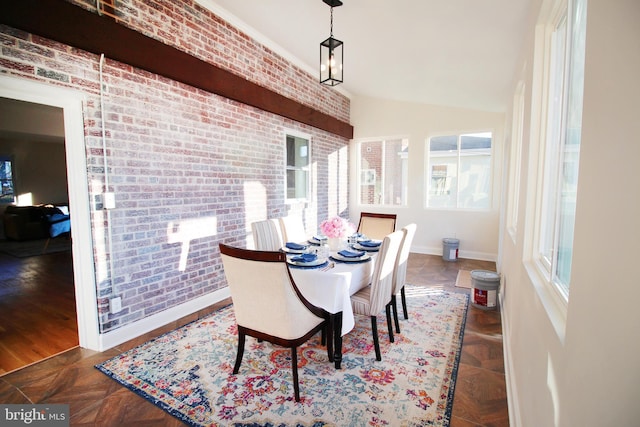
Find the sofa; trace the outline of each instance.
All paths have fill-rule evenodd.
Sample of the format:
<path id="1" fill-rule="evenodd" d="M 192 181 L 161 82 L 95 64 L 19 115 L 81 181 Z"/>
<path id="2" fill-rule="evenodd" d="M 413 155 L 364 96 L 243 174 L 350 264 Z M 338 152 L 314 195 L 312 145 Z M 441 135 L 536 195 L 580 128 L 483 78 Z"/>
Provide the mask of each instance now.
<path id="1" fill-rule="evenodd" d="M 62 210 L 52 205 L 22 206 L 9 205 L 5 210 L 3 217 L 5 239 L 20 241 L 42 239 L 53 237 L 50 233 L 51 221 L 52 216 L 57 219 L 61 218 L 60 215 L 64 215 L 68 222 L 68 215 L 65 215 Z"/>

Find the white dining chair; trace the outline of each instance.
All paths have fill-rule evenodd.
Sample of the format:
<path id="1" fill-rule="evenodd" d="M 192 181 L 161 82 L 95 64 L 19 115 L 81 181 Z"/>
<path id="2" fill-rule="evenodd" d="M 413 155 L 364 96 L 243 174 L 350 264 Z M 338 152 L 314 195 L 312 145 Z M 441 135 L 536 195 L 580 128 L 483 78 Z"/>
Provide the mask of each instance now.
<path id="1" fill-rule="evenodd" d="M 412 242 L 416 232 L 417 226 L 414 222 L 402 228 L 403 237 L 399 252 L 397 257 L 393 282 L 393 290 L 390 304 L 392 310 L 396 328 L 396 332 L 400 333 L 397 305 L 397 294 L 400 292 L 404 318 L 408 320 L 408 312 L 406 302 L 405 288 L 408 259 Z"/>
<path id="2" fill-rule="evenodd" d="M 393 286 L 393 280 L 397 256 L 399 251 L 403 236 L 403 231 L 398 231 L 385 236 L 381 245 L 376 259 L 371 283 L 366 287 L 351 296 L 352 309 L 354 314 L 370 316 L 372 332 L 376 356 L 376 360 L 381 361 L 381 354 L 377 329 L 377 316 L 384 308 L 386 311 L 386 317 L 390 341 L 394 342 L 390 306 L 391 297 Z"/>
<path id="3" fill-rule="evenodd" d="M 394 232 L 396 227 L 396 214 L 388 214 L 378 213 L 362 212 L 360 218 L 357 231 L 369 238 L 378 240 L 382 240 L 387 235 Z"/>
<path id="4" fill-rule="evenodd" d="M 288 216 L 286 217 L 280 217 L 279 220 L 284 242 L 294 242 L 298 243 L 305 242 L 308 238 L 303 222 L 301 217 L 297 216 Z"/>
<path id="5" fill-rule="evenodd" d="M 329 313 L 313 305 L 304 298 L 290 274 L 286 262 L 286 254 L 282 252 L 258 251 L 233 247 L 223 244 L 219 244 L 225 274 L 231 295 L 238 332 L 238 349 L 233 374 L 238 374 L 243 356 L 246 335 L 284 347 L 291 348 L 291 360 L 295 401 L 300 401 L 297 364 L 297 348 L 320 331 L 328 335 Z M 327 345 L 328 356 L 332 348 Z"/>
<path id="6" fill-rule="evenodd" d="M 280 227 L 280 222 L 276 219 L 266 219 L 268 220 L 256 221 L 251 224 L 252 233 L 254 241 L 255 249 L 267 251 L 277 251 L 283 247 L 283 239 Z"/>

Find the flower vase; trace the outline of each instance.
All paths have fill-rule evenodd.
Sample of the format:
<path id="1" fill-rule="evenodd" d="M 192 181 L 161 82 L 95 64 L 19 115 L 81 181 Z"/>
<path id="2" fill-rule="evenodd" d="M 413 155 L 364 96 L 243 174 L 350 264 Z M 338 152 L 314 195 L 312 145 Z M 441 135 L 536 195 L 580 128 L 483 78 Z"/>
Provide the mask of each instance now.
<path id="1" fill-rule="evenodd" d="M 328 238 L 328 243 L 330 251 L 331 251 L 335 252 L 340 250 L 344 241 L 340 238 Z"/>

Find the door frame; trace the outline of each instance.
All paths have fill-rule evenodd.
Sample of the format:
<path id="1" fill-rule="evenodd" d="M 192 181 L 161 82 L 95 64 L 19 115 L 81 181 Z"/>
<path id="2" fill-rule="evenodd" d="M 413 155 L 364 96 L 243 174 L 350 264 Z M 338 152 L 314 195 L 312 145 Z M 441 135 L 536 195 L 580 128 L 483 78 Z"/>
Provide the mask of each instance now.
<path id="1" fill-rule="evenodd" d="M 19 78 L 0 75 L 0 97 L 7 98 L 62 108 L 63 112 L 69 203 L 71 219 L 72 254 L 79 341 L 80 347 L 101 351 L 99 328 L 95 270 L 92 240 L 91 213 L 90 209 L 83 113 L 83 104 L 86 100 L 85 95 L 78 91 Z"/>

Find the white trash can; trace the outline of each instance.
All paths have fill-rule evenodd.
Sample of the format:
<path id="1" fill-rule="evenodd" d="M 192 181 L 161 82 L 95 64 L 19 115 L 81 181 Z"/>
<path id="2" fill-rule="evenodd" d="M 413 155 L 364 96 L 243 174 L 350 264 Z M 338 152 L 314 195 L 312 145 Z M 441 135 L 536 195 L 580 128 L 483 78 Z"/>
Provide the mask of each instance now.
<path id="1" fill-rule="evenodd" d="M 483 270 L 472 270 L 470 273 L 472 281 L 471 296 L 473 306 L 485 310 L 494 310 L 497 306 L 497 295 L 500 283 L 500 275 L 495 272 Z"/>
<path id="2" fill-rule="evenodd" d="M 443 260 L 448 261 L 457 261 L 458 257 L 459 243 L 459 239 L 451 238 L 442 238 L 443 246 Z"/>

